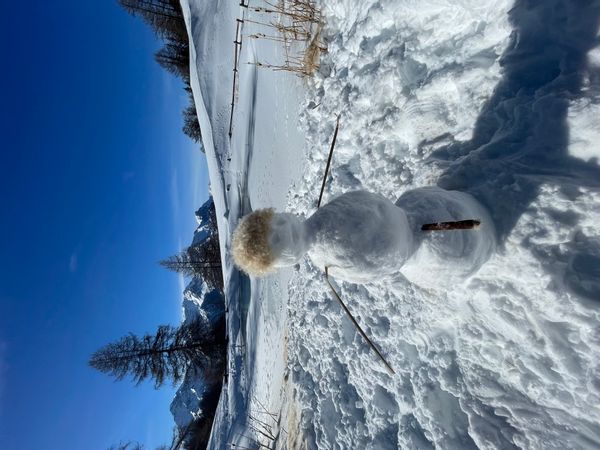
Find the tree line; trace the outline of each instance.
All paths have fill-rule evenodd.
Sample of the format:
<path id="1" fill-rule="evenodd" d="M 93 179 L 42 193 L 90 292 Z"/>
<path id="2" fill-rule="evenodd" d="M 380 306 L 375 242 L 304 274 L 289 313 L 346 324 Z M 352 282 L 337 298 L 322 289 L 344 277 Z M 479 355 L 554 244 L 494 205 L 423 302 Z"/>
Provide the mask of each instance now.
<path id="1" fill-rule="evenodd" d="M 89 360 L 90 366 L 118 380 L 129 378 L 137 385 L 147 380 L 153 380 L 156 390 L 169 381 L 174 385 L 182 381 L 186 375 L 201 376 L 210 388 L 201 405 L 202 414 L 198 415 L 185 429 L 175 429 L 172 444 L 159 449 L 178 449 L 183 448 L 194 450 L 205 448 L 209 438 L 215 411 L 219 396 L 226 363 L 226 348 L 227 344 L 224 317 L 217 323 L 212 323 L 204 316 L 199 315 L 195 320 L 187 321 L 176 327 L 168 325 L 159 325 L 155 333 L 148 333 L 140 336 L 130 333 L 113 342 L 102 347 L 92 354 Z M 223 291 L 223 283 L 215 206 L 210 199 L 204 229 L 206 236 L 202 241 L 194 244 L 183 251 L 160 262 L 164 267 L 182 273 L 187 276 L 203 279 L 209 291 L 216 289 Z M 130 441 L 110 447 L 114 450 L 142 450 L 143 446 L 136 442 Z"/>
<path id="2" fill-rule="evenodd" d="M 165 42 L 164 46 L 156 52 L 155 59 L 159 65 L 174 75 L 182 79 L 184 86 L 184 90 L 188 93 L 189 105 L 183 111 L 183 132 L 196 142 L 201 142 L 201 131 L 196 112 L 190 81 L 189 40 L 182 9 L 179 0 L 118 0 L 119 4 L 129 13 L 135 17 L 139 17 L 152 28 L 157 36 Z"/>

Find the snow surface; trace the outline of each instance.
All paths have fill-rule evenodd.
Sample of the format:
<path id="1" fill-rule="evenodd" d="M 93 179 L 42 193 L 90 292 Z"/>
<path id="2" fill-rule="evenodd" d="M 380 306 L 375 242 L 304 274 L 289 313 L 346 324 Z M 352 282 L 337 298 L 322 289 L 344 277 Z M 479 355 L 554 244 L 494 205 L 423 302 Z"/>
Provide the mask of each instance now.
<path id="1" fill-rule="evenodd" d="M 288 287 L 291 270 L 283 270 L 263 280 L 251 280 L 234 268 L 229 250 L 231 234 L 239 218 L 253 209 L 270 206 L 285 210 L 290 185 L 301 176 L 304 157 L 304 138 L 297 125 L 304 90 L 300 79 L 261 70 L 247 62 L 256 62 L 258 57 L 282 57 L 283 50 L 269 42 L 244 41 L 240 58 L 232 139 L 228 137 L 233 69 L 234 45 L 237 18 L 243 18 L 248 11 L 232 1 L 211 2 L 181 0 L 191 42 L 191 81 L 200 122 L 211 182 L 211 192 L 215 202 L 224 270 L 227 327 L 229 340 L 227 381 L 222 392 L 214 424 L 209 448 L 221 449 L 231 442 L 246 447 L 254 434 L 248 430 L 250 415 L 264 415 L 267 410 L 277 414 L 284 410 L 282 399 L 290 397 L 291 388 L 286 383 L 286 352 Z M 243 35 L 251 34 L 252 25 L 244 26 Z"/>
<path id="2" fill-rule="evenodd" d="M 230 442 L 248 446 L 260 438 L 249 427 L 262 408 L 278 415 L 276 448 L 453 449 L 484 448 L 569 449 L 600 448 L 600 168 L 598 164 L 599 2 L 590 0 L 500 1 L 323 0 L 327 49 L 316 77 L 304 83 L 289 74 L 259 70 L 248 61 L 272 62 L 282 51 L 277 43 L 243 40 L 231 141 L 228 134 L 236 19 L 258 14 L 231 2 L 182 0 L 192 40 L 192 79 L 215 200 L 224 261 L 230 345 L 229 376 L 220 401 L 210 448 L 226 448 Z M 259 206 L 306 216 L 313 214 L 337 114 L 341 114 L 341 125 L 324 201 L 351 190 L 364 189 L 395 200 L 408 190 L 431 185 L 467 192 L 486 206 L 495 222 L 499 248 L 468 282 L 438 293 L 422 289 L 400 278 L 362 285 L 338 282 L 337 291 L 398 373 L 390 376 L 333 300 L 324 282 L 322 271 L 306 258 L 297 266 L 260 280 L 246 278 L 231 265 L 229 239 L 239 217 Z M 241 33 L 248 37 L 258 26 L 246 22 Z"/>

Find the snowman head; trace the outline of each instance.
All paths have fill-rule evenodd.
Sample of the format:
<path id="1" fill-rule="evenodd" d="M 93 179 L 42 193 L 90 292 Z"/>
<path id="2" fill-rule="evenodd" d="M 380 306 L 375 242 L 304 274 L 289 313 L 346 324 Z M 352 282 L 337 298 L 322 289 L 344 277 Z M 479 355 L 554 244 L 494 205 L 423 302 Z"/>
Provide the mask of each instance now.
<path id="1" fill-rule="evenodd" d="M 241 219 L 233 235 L 232 245 L 234 261 L 239 268 L 250 275 L 257 276 L 264 276 L 279 267 L 290 266 L 298 262 L 307 251 L 307 247 L 303 222 L 297 217 L 291 214 L 283 213 L 275 213 L 272 208 L 256 210 Z"/>

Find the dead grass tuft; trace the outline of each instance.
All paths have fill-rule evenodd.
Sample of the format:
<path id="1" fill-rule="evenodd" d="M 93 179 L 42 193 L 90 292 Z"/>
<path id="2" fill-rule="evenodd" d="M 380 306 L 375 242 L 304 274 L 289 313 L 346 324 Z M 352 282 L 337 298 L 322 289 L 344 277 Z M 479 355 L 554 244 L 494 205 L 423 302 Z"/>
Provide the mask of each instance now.
<path id="1" fill-rule="evenodd" d="M 279 42 L 284 46 L 285 56 L 283 62 L 273 63 L 258 62 L 254 65 L 263 68 L 269 68 L 273 70 L 291 72 L 303 77 L 312 76 L 319 67 L 321 54 L 327 51 L 325 45 L 321 39 L 323 24 L 321 11 L 315 0 L 280 0 L 276 3 L 266 2 L 268 7 L 254 8 L 254 11 L 271 17 L 271 21 L 250 20 L 248 21 L 276 30 L 277 34 L 257 33 L 248 37 L 256 39 L 265 39 Z"/>

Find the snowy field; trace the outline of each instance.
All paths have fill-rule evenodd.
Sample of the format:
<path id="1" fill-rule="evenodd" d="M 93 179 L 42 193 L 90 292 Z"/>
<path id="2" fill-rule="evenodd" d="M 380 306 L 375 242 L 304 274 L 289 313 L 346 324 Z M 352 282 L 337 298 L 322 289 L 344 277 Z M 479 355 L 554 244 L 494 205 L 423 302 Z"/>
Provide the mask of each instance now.
<path id="1" fill-rule="evenodd" d="M 273 62 L 282 56 L 279 43 L 242 39 L 231 140 L 229 130 L 236 19 L 262 20 L 259 14 L 232 1 L 182 0 L 192 40 L 193 86 L 208 161 L 226 268 L 230 368 L 214 426 L 211 448 L 228 448 L 231 443 L 255 448 L 258 442 L 278 448 L 368 449 L 467 449 L 471 448 L 580 449 L 600 447 L 600 99 L 599 1 L 579 0 L 510 1 L 322 0 L 327 48 L 316 76 L 305 82 L 289 74 L 261 69 L 247 62 Z M 338 292 L 397 372 L 391 376 L 355 330 L 329 292 L 321 270 L 305 258 L 300 265 L 262 279 L 250 279 L 232 267 L 229 248 L 231 234 L 241 215 L 268 205 L 306 217 L 314 212 L 337 114 L 341 114 L 340 129 L 324 201 L 357 188 L 379 193 L 393 201 L 410 189 L 432 185 L 469 192 L 490 209 L 498 234 L 499 249 L 475 276 L 444 291 L 424 290 L 401 279 L 358 285 L 337 281 Z M 256 417 L 268 410 L 279 419 L 265 418 L 277 438 L 274 443 L 252 430 Z M 255 33 L 260 26 L 246 21 L 241 28 L 242 37 Z M 264 5 L 260 0 L 250 0 L 251 7 Z"/>

